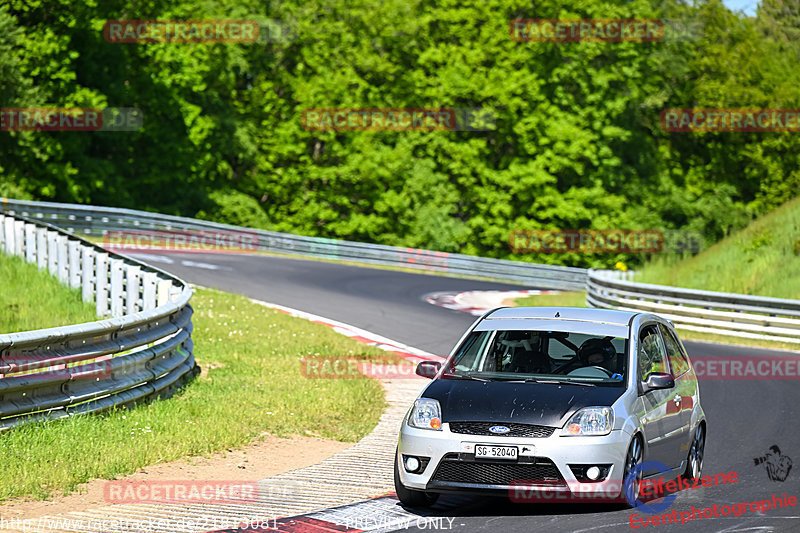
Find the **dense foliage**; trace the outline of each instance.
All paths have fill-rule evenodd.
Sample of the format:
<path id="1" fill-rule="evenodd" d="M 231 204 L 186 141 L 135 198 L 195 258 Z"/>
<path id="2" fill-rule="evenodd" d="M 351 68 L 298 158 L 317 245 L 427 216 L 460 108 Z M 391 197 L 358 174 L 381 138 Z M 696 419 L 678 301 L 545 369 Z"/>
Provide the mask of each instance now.
<path id="1" fill-rule="evenodd" d="M 658 113 L 668 107 L 800 108 L 799 34 L 800 0 L 762 0 L 757 18 L 732 13 L 717 0 L 688 5 L 672 0 L 586 0 L 573 4 L 547 0 L 288 0 L 269 4 L 253 0 L 8 0 L 0 6 L 0 94 L 3 107 L 41 106 L 138 107 L 144 112 L 144 128 L 135 132 L 0 132 L 0 195 L 140 208 L 303 234 L 576 265 L 612 264 L 623 257 L 577 255 L 515 256 L 508 247 L 509 231 L 519 228 L 674 228 L 698 230 L 714 240 L 796 195 L 800 187 L 800 140 L 793 133 L 671 133 L 661 130 Z M 299 114 L 309 107 L 381 107 L 482 107 L 497 113 L 494 131 L 378 132 L 324 132 L 303 130 Z M 110 43 L 101 32 L 107 19 L 208 19 L 280 18 L 292 30 L 288 37 L 249 44 Z M 518 43 L 508 36 L 511 18 L 593 18 L 662 18 L 693 23 L 689 37 L 659 42 Z"/>

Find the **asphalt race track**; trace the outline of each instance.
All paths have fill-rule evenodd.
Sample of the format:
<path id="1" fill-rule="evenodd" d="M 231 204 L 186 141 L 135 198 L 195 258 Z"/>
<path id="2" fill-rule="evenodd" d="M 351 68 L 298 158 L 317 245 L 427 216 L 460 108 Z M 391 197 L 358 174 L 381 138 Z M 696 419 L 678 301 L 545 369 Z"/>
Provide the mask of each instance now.
<path id="1" fill-rule="evenodd" d="M 680 491 L 671 508 L 656 515 L 611 505 L 541 504 L 513 504 L 503 499 L 443 496 L 433 509 L 435 515 L 455 517 L 451 528 L 464 532 L 490 532 L 619 531 L 631 529 L 630 515 L 638 515 L 642 521 L 664 513 L 681 512 L 760 500 L 771 500 L 773 494 L 800 497 L 800 464 L 794 467 L 784 481 L 770 481 L 764 465 L 756 466 L 753 459 L 764 455 L 772 445 L 779 445 L 782 454 L 800 463 L 800 432 L 796 412 L 800 399 L 800 384 L 795 380 L 759 380 L 713 381 L 701 382 L 701 396 L 708 423 L 703 475 L 737 472 L 737 484 Z M 136 256 L 195 284 L 222 289 L 345 322 L 433 353 L 446 355 L 473 319 L 472 315 L 427 304 L 423 298 L 432 292 L 498 289 L 546 288 L 477 281 L 268 256 L 207 254 L 140 255 Z M 682 531 L 747 532 L 800 531 L 800 506 L 762 511 L 748 509 L 743 515 L 700 519 L 677 524 L 640 526 L 636 531 Z M 786 354 L 777 351 L 691 342 L 685 343 L 693 360 L 711 356 L 750 357 L 755 355 Z"/>

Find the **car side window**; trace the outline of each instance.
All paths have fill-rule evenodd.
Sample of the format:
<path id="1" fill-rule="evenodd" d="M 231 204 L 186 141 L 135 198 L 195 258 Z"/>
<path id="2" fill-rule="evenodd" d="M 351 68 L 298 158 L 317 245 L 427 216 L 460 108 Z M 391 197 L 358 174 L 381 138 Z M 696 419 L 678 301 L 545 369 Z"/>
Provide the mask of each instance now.
<path id="1" fill-rule="evenodd" d="M 454 359 L 454 368 L 463 371 L 469 371 L 476 370 L 477 357 L 483 351 L 491 333 L 487 331 L 481 332 L 476 332 L 472 331 L 469 335 L 459 350 Z"/>
<path id="2" fill-rule="evenodd" d="M 638 356 L 638 373 L 640 381 L 646 381 L 651 373 L 658 372 L 667 372 L 667 360 L 666 353 L 657 329 L 655 325 L 648 325 L 641 329 L 639 337 Z"/>
<path id="3" fill-rule="evenodd" d="M 677 339 L 673 333 L 666 327 L 662 324 L 659 325 L 665 345 L 668 357 L 673 376 L 677 377 L 687 372 L 691 368 L 685 356 L 681 350 Z"/>

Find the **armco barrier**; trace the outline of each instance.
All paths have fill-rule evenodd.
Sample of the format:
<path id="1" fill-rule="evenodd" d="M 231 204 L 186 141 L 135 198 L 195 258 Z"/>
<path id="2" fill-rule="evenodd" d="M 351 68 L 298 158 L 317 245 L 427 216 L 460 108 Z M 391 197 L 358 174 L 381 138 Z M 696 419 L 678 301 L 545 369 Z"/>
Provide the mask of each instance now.
<path id="1" fill-rule="evenodd" d="M 617 279 L 613 272 L 589 270 L 587 286 L 587 302 L 589 306 L 624 310 L 656 313 L 671 320 L 676 326 L 683 329 L 727 336 L 770 340 L 791 343 L 800 343 L 800 301 L 794 300 L 726 293 L 631 282 Z"/>
<path id="2" fill-rule="evenodd" d="M 30 422 L 59 418 L 79 413 L 95 412 L 156 396 L 167 396 L 198 371 L 193 355 L 190 297 L 193 291 L 183 281 L 158 269 L 121 255 L 111 253 L 58 227 L 16 215 L 0 214 L 0 251 L 18 256 L 47 270 L 73 288 L 81 287 L 83 300 L 95 302 L 98 315 L 111 317 L 94 322 L 9 334 L 0 334 L 0 431 Z"/>
<path id="3" fill-rule="evenodd" d="M 113 231 L 170 232 L 190 231 L 241 232 L 257 236 L 257 250 L 336 260 L 397 266 L 521 282 L 531 287 L 587 291 L 587 304 L 591 306 L 657 313 L 670 319 L 680 328 L 733 337 L 744 337 L 800 343 L 800 301 L 739 295 L 629 282 L 632 272 L 590 271 L 583 269 L 493 259 L 432 251 L 302 236 L 240 227 L 187 218 L 133 210 L 92 206 L 0 199 L 0 213 L 17 214 L 52 223 L 73 235 L 104 236 Z M 68 265 L 76 256 L 69 246 L 63 247 L 64 235 L 52 240 L 38 229 L 34 240 L 50 252 L 35 258 L 41 268 L 44 264 L 74 286 L 78 281 L 68 268 L 59 270 L 55 265 Z M 106 313 L 109 308 L 117 314 L 129 300 L 120 298 L 119 280 L 127 281 L 128 272 L 123 276 L 118 262 L 111 270 L 109 298 L 98 298 L 98 312 Z M 91 290 L 104 294 L 104 275 L 92 290 L 84 285 L 84 291 Z M 18 232 L 17 226 L 5 225 L 0 235 Z M 148 280 L 145 292 L 152 296 L 153 284 Z M 171 278 L 161 272 L 160 284 Z M 160 272 L 147 266 L 148 272 Z"/>
<path id="4" fill-rule="evenodd" d="M 588 273 L 586 269 L 485 258 L 460 254 L 304 236 L 246 228 L 194 219 L 127 209 L 16 200 L 0 198 L 0 212 L 15 213 L 44 220 L 75 234 L 101 236 L 110 231 L 122 230 L 247 232 L 258 236 L 257 248 L 261 251 L 309 256 L 328 259 L 443 272 L 464 276 L 475 276 L 523 283 L 532 287 L 571 290 L 584 290 Z"/>

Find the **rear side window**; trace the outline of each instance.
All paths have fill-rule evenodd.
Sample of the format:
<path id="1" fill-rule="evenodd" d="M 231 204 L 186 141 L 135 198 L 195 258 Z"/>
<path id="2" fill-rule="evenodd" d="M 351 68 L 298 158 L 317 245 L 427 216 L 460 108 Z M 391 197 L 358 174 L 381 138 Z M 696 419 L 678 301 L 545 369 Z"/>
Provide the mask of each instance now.
<path id="1" fill-rule="evenodd" d="M 651 373 L 660 373 L 667 372 L 667 359 L 665 350 L 659 333 L 655 325 L 648 325 L 641 329 L 639 338 L 638 357 L 638 373 L 640 381 L 646 381 Z"/>
<path id="2" fill-rule="evenodd" d="M 677 339 L 670 329 L 659 323 L 660 330 L 661 330 L 673 376 L 677 377 L 687 372 L 691 368 L 684 353 L 681 350 Z"/>

